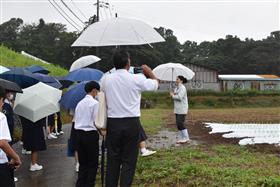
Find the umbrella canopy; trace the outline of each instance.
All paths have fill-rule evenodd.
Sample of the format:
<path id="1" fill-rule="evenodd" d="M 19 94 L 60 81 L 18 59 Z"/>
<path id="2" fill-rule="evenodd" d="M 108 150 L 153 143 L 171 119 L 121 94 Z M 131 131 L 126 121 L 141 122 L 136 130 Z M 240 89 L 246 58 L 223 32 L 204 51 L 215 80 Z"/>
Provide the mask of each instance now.
<path id="1" fill-rule="evenodd" d="M 39 82 L 34 75 L 30 72 L 22 68 L 13 68 L 9 71 L 5 72 L 1 74 L 0 73 L 0 78 L 17 83 L 21 88 L 26 88 L 38 83 Z"/>
<path id="2" fill-rule="evenodd" d="M 185 78 L 189 80 L 192 79 L 195 74 L 192 70 L 183 65 L 179 63 L 165 63 L 167 64 L 162 64 L 153 69 L 153 72 L 158 79 L 166 81 L 175 81 L 177 76 L 181 75 L 185 77 Z"/>
<path id="3" fill-rule="evenodd" d="M 62 87 L 59 89 L 62 89 L 70 87 L 74 82 L 69 80 L 65 80 L 65 77 L 63 76 L 54 76 L 54 78 L 58 80 L 60 83 L 61 85 L 62 83 Z"/>
<path id="4" fill-rule="evenodd" d="M 84 89 L 86 83 L 87 83 L 86 81 L 78 84 L 69 89 L 68 91 L 64 93 L 60 101 L 61 106 L 66 109 L 75 109 L 78 103 L 85 97 L 86 93 Z"/>
<path id="5" fill-rule="evenodd" d="M 45 68 L 38 65 L 34 65 L 24 68 L 32 73 L 37 73 L 46 74 L 50 73 L 50 71 L 46 69 Z"/>
<path id="6" fill-rule="evenodd" d="M 72 45 L 72 47 L 79 46 L 109 46 L 132 45 L 140 45 L 154 43 L 161 42 L 165 41 L 163 37 L 151 27 L 145 23 L 141 21 L 133 19 L 121 18 L 113 18 L 111 19 L 102 21 L 94 23 L 87 28 Z"/>
<path id="7" fill-rule="evenodd" d="M 39 73 L 34 73 L 33 75 L 41 82 L 42 82 L 48 85 L 59 89 L 60 87 L 61 89 L 62 85 L 58 80 L 51 76 Z"/>
<path id="8" fill-rule="evenodd" d="M 41 119 L 59 111 L 60 111 L 60 109 L 58 101 L 59 101 L 61 97 L 62 91 L 47 85 L 43 83 L 39 82 L 39 83 L 35 85 L 25 89 L 23 89 L 23 94 L 17 94 L 16 97 L 14 109 L 14 112 L 19 115 L 33 122 L 35 122 Z"/>
<path id="9" fill-rule="evenodd" d="M 10 69 L 7 68 L 3 66 L 0 66 L 0 74 L 6 72 L 10 70 Z"/>
<path id="10" fill-rule="evenodd" d="M 92 80 L 99 81 L 103 75 L 103 72 L 99 70 L 90 68 L 83 68 L 70 72 L 65 78 L 65 80 L 74 81 L 72 82 L 79 81 L 90 81 Z"/>
<path id="11" fill-rule="evenodd" d="M 15 83 L 13 82 L 2 79 L 0 79 L 0 86 L 4 88 L 6 90 L 14 92 L 23 93 L 22 89 Z"/>
<path id="12" fill-rule="evenodd" d="M 75 70 L 80 69 L 87 66 L 97 62 L 101 60 L 99 57 L 92 55 L 87 55 L 89 56 L 84 56 L 80 58 L 73 62 L 71 66 L 69 71 L 71 72 Z"/>

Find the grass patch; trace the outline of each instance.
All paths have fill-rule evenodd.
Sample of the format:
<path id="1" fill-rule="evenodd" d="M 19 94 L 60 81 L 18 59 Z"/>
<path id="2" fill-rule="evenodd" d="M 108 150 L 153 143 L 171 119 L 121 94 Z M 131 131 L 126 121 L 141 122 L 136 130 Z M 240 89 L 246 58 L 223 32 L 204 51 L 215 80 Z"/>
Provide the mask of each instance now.
<path id="1" fill-rule="evenodd" d="M 142 110 L 141 111 L 141 123 L 147 134 L 154 134 L 158 132 L 162 127 L 165 119 L 168 115 L 169 110 L 161 109 L 144 109 Z"/>
<path id="2" fill-rule="evenodd" d="M 57 65 L 51 64 L 47 64 L 40 62 L 42 61 L 37 61 L 30 58 L 22 55 L 11 50 L 4 46 L 0 45 L 0 65 L 7 67 L 26 67 L 32 65 L 38 65 L 43 67 L 47 69 L 51 72 L 50 75 L 58 76 L 62 76 L 67 75 L 68 71 L 65 69 L 64 69 Z"/>
<path id="3" fill-rule="evenodd" d="M 210 92 L 210 93 L 206 91 L 206 93 L 201 92 L 195 93 L 189 92 L 188 97 L 189 107 L 193 109 L 221 108 L 257 108 L 262 107 L 266 108 L 273 107 L 280 107 L 280 92 L 264 92 L 266 91 L 260 92 L 255 91 L 239 92 Z M 156 92 L 158 93 L 150 92 L 146 92 L 142 94 L 142 99 L 151 101 L 151 102 L 155 108 L 164 108 L 168 109 L 173 108 L 173 100 L 169 97 L 169 93 L 165 92 Z"/>
<path id="4" fill-rule="evenodd" d="M 275 186 L 279 185 L 279 172 L 280 160 L 274 155 L 269 155 L 256 152 L 250 152 L 247 148 L 236 145 L 218 145 L 211 148 L 202 146 L 180 149 L 160 150 L 158 153 L 151 157 L 145 158 L 139 158 L 134 184 L 146 184 L 143 186 L 262 186 Z"/>

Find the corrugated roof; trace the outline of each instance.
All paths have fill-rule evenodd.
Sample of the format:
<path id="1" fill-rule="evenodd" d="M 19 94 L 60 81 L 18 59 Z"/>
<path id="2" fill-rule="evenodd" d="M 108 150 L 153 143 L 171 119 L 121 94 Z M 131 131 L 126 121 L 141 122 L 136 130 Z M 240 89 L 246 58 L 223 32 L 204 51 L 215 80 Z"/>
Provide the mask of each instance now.
<path id="1" fill-rule="evenodd" d="M 239 74 L 240 75 L 234 74 L 236 75 L 220 75 L 218 76 L 220 80 L 258 80 L 262 81 L 267 80 L 273 80 L 280 81 L 280 77 L 279 77 L 275 75 L 257 75 L 247 74 L 249 75 Z"/>

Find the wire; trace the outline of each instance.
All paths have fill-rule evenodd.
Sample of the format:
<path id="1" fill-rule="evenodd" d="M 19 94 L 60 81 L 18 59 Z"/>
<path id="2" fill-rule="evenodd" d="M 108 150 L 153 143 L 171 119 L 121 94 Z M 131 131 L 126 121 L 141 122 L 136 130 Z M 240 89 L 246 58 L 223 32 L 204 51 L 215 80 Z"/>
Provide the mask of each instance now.
<path id="1" fill-rule="evenodd" d="M 72 22 L 81 29 L 83 28 L 78 24 L 65 12 L 55 0 L 53 0 L 53 1 L 60 10 L 62 13 L 63 11 L 64 16 L 65 14 L 67 18 L 68 16 L 68 19 L 72 20 L 70 21 Z"/>
<path id="2" fill-rule="evenodd" d="M 76 15 L 66 3 L 62 0 L 60 0 L 63 4 L 75 17 L 84 25 L 84 22 Z"/>
<path id="3" fill-rule="evenodd" d="M 52 0 L 48 0 L 51 4 L 58 12 L 67 22 L 73 26 L 76 30 L 80 32 L 80 28 L 79 30 L 73 23 L 70 23 L 72 22 L 68 20 L 60 11 L 51 1 Z"/>
<path id="4" fill-rule="evenodd" d="M 88 19 L 85 15 L 78 7 L 76 4 L 76 2 L 75 4 L 73 0 L 71 0 L 72 3 L 80 13 L 87 21 Z"/>

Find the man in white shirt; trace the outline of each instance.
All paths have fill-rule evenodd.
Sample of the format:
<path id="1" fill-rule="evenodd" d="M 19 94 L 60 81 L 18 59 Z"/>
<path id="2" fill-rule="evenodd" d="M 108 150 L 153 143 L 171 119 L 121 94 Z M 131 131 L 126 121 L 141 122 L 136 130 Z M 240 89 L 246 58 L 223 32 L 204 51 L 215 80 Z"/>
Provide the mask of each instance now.
<path id="1" fill-rule="evenodd" d="M 21 163 L 20 157 L 19 157 L 11 147 L 8 142 L 11 141 L 11 138 L 8 125 L 7 122 L 6 116 L 1 112 L 0 113 L 0 186 L 10 187 L 14 187 L 15 185 L 13 175 L 13 170 L 16 168 L 20 167 Z M 5 98 L 5 91 L 1 86 L 0 88 L 0 109 L 2 110 L 3 102 L 4 96 Z M 7 156 L 11 157 L 11 159 L 9 163 L 8 160 Z"/>
<path id="2" fill-rule="evenodd" d="M 77 182 L 75 187 L 90 187 L 95 186 L 95 182 L 98 165 L 99 147 L 99 135 L 96 128 L 94 124 L 95 119 L 98 109 L 98 102 L 95 98 L 100 88 L 99 84 L 94 81 L 92 81 L 85 84 L 85 90 L 87 94 L 78 104 L 75 110 L 75 123 L 74 127 L 76 130 L 76 143 L 78 155 L 79 165 L 79 170 Z"/>
<path id="3" fill-rule="evenodd" d="M 106 187 L 117 187 L 119 178 L 120 176 L 120 186 L 122 187 L 131 186 L 135 172 L 138 154 L 138 149 L 140 126 L 140 111 L 141 91 L 150 91 L 158 89 L 158 82 L 151 69 L 147 65 L 142 65 L 143 73 L 151 79 L 147 79 L 143 74 L 132 74 L 128 72 L 130 65 L 130 57 L 128 52 L 122 51 L 117 51 L 113 57 L 113 61 L 116 71 L 104 77 L 101 82 L 101 88 L 105 93 L 107 105 L 107 117 L 108 115 L 106 141 L 107 149 L 107 164 L 106 183 Z"/>

